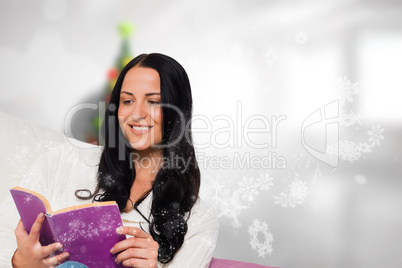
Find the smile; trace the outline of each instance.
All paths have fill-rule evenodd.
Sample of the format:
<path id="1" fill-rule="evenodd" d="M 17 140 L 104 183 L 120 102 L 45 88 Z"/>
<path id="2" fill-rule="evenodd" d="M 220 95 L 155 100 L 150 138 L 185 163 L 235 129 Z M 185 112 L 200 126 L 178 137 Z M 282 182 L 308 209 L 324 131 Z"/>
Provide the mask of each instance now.
<path id="1" fill-rule="evenodd" d="M 129 126 L 133 133 L 137 135 L 141 135 L 145 134 L 149 132 L 153 126 L 141 126 L 129 125 Z"/>
<path id="2" fill-rule="evenodd" d="M 147 130 L 151 128 L 152 128 L 152 126 L 150 127 L 144 127 L 134 126 L 130 125 L 131 128 L 137 130 Z"/>

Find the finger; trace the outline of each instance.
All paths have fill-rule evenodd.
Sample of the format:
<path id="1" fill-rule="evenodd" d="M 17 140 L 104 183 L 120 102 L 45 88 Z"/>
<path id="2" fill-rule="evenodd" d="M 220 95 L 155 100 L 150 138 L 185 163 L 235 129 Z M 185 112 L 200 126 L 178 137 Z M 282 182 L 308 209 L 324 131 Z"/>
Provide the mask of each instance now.
<path id="1" fill-rule="evenodd" d="M 58 265 L 63 261 L 68 259 L 69 258 L 69 254 L 68 252 L 64 252 L 64 253 L 54 256 L 43 259 L 43 263 L 47 266 L 54 267 Z"/>
<path id="2" fill-rule="evenodd" d="M 34 241 L 39 241 L 40 233 L 41 228 L 44 220 L 45 219 L 45 215 L 42 211 L 37 217 L 34 223 L 31 228 L 31 230 L 29 234 L 29 238 Z"/>
<path id="3" fill-rule="evenodd" d="M 146 248 L 150 247 L 150 241 L 147 239 L 131 237 L 131 238 L 126 239 L 116 243 L 110 251 L 113 254 L 117 253 L 130 248 Z"/>
<path id="4" fill-rule="evenodd" d="M 14 232 L 17 239 L 17 241 L 23 238 L 24 238 L 28 237 L 28 233 L 26 231 L 24 227 L 21 219 L 20 219 Z"/>
<path id="5" fill-rule="evenodd" d="M 128 260 L 126 260 L 122 262 L 123 266 L 128 267 L 139 267 L 137 268 L 144 267 L 157 267 L 156 262 L 155 260 L 148 260 L 142 259 L 132 258 Z"/>
<path id="6" fill-rule="evenodd" d="M 131 258 L 146 259 L 156 259 L 157 257 L 157 253 L 155 249 L 147 250 L 149 249 L 134 248 L 130 248 L 126 250 L 117 255 L 115 259 L 116 263 L 120 263 Z"/>
<path id="7" fill-rule="evenodd" d="M 122 226 L 121 226 L 117 228 L 116 231 L 118 234 L 129 235 L 134 236 L 138 238 L 149 238 L 152 236 L 150 235 L 141 229 L 136 227 Z"/>
<path id="8" fill-rule="evenodd" d="M 40 253 L 42 258 L 47 257 L 52 254 L 59 250 L 63 247 L 61 243 L 57 242 L 46 246 L 41 247 L 41 251 Z"/>

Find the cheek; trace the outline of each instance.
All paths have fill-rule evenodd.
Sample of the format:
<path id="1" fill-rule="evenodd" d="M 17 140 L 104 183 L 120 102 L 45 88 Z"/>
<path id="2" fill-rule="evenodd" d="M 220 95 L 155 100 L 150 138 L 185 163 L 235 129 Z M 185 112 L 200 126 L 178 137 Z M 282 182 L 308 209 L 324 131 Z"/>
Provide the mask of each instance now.
<path id="1" fill-rule="evenodd" d="M 118 114 L 117 112 L 119 120 L 119 121 L 122 120 L 124 121 L 127 116 L 127 109 L 123 109 L 125 108 L 121 106 L 118 109 Z"/>
<path id="2" fill-rule="evenodd" d="M 161 125 L 162 123 L 162 109 L 158 108 L 160 109 L 155 109 L 153 115 L 153 121 L 157 124 Z"/>

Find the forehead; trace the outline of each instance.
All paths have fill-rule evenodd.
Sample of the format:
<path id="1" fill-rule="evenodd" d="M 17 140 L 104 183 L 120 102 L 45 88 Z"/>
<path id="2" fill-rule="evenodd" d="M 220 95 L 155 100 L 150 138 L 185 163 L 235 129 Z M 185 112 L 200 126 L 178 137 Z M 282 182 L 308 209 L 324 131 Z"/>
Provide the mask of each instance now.
<path id="1" fill-rule="evenodd" d="M 157 71 L 151 68 L 137 67 L 132 67 L 126 74 L 123 81 L 122 87 L 122 91 L 127 91 L 133 93 L 139 93 L 143 92 L 147 93 L 149 91 L 156 92 L 160 92 L 160 80 L 159 75 Z"/>

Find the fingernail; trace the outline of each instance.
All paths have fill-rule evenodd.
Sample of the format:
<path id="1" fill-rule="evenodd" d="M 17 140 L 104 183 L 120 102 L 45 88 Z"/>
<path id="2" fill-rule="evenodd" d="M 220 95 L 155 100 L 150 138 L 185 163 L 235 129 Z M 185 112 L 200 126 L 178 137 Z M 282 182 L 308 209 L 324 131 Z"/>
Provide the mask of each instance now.
<path id="1" fill-rule="evenodd" d="M 115 252 L 114 246 L 110 251 L 111 254 L 114 254 Z"/>
<path id="2" fill-rule="evenodd" d="M 116 230 L 116 231 L 118 234 L 122 234 L 123 230 L 123 228 L 122 227 L 118 227 Z"/>
<path id="3" fill-rule="evenodd" d="M 63 248 L 62 244 L 61 243 L 57 243 L 56 245 L 56 249 L 59 250 Z"/>
<path id="4" fill-rule="evenodd" d="M 45 217 L 45 215 L 42 211 L 39 215 L 39 216 L 40 219 L 44 219 Z"/>

